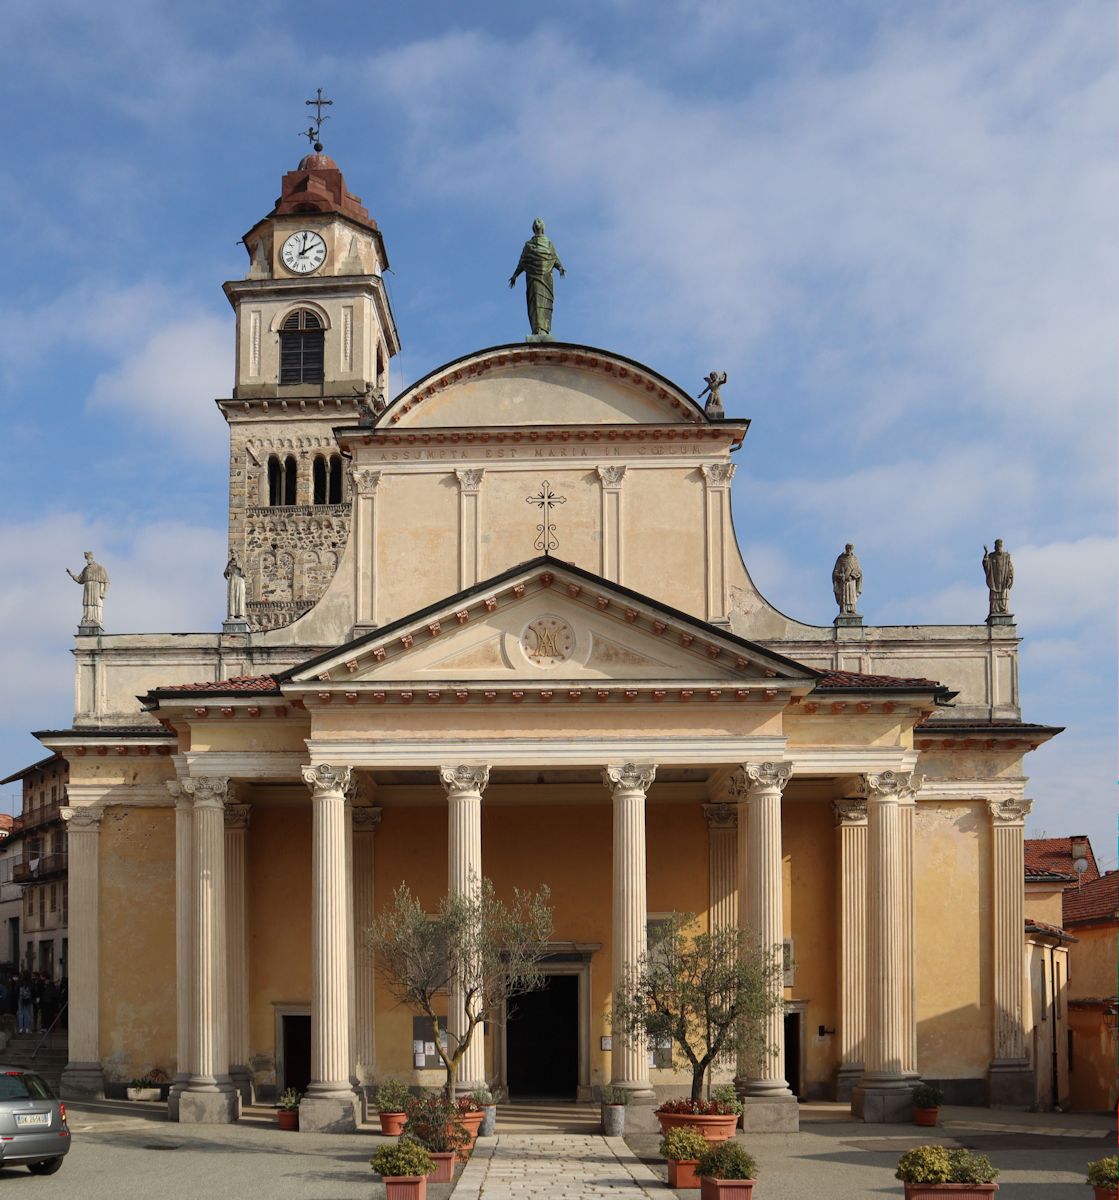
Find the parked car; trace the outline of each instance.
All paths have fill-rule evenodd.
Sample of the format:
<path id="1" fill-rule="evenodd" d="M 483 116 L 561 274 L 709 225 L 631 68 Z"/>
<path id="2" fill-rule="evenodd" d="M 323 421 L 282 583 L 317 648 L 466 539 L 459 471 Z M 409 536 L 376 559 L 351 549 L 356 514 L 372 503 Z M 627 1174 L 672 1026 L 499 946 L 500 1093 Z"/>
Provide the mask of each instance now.
<path id="1" fill-rule="evenodd" d="M 38 1074 L 20 1069 L 0 1066 L 0 1167 L 24 1165 L 35 1175 L 50 1175 L 58 1170 L 70 1148 L 71 1140 L 64 1104 L 54 1096 L 49 1087 Z"/>

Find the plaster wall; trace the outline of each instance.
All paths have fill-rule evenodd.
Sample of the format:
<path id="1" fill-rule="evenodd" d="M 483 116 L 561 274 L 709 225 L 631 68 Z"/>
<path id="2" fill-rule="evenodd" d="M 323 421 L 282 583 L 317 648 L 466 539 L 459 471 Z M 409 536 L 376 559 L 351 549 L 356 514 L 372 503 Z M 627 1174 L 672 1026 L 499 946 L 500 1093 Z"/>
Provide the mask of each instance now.
<path id="1" fill-rule="evenodd" d="M 1077 940 L 1069 949 L 1069 998 L 1103 998 L 1115 996 L 1119 977 L 1119 923 L 1112 921 L 1107 923 L 1074 926 L 1068 930 Z"/>
<path id="2" fill-rule="evenodd" d="M 1101 1008 L 1074 1005 L 1069 1008 L 1069 1028 L 1072 1038 L 1072 1056 L 1069 1075 L 1069 1102 L 1073 1110 L 1114 1113 L 1119 1102 L 1119 1076 L 1116 1071 L 1116 1060 L 1119 1055 L 1119 1038 L 1114 1030 L 1109 1029 L 1104 1021 Z"/>
<path id="3" fill-rule="evenodd" d="M 1025 902 L 1024 913 L 1026 918 L 1052 925 L 1058 927 L 1062 927 L 1062 900 L 1064 885 L 1040 884 L 1027 882 L 1025 886 Z"/>

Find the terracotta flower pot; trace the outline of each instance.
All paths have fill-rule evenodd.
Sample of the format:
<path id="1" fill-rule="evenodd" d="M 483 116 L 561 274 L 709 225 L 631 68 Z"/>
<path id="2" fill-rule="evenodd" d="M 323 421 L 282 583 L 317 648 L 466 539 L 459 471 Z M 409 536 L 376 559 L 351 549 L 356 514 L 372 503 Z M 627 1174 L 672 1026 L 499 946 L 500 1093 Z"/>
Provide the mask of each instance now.
<path id="1" fill-rule="evenodd" d="M 455 1151 L 439 1152 L 431 1151 L 431 1156 L 435 1162 L 435 1169 L 425 1177 L 436 1183 L 448 1182 L 452 1181 L 454 1172 Z"/>
<path id="2" fill-rule="evenodd" d="M 486 1115 L 484 1111 L 468 1111 L 459 1113 L 459 1119 L 471 1139 L 472 1144 L 477 1137 L 479 1130 Z"/>
<path id="3" fill-rule="evenodd" d="M 388 1136 L 398 1136 L 402 1133 L 407 1122 L 407 1115 L 402 1112 L 380 1112 L 379 1116 L 381 1132 Z"/>
<path id="4" fill-rule="evenodd" d="M 737 1114 L 715 1115 L 708 1115 L 677 1113 L 662 1113 L 657 1110 L 656 1115 L 664 1134 L 674 1127 L 686 1127 L 694 1129 L 701 1133 L 708 1142 L 716 1142 L 726 1140 L 734 1136 L 739 1119 Z"/>
<path id="5" fill-rule="evenodd" d="M 386 1188 L 387 1200 L 426 1200 L 427 1176 L 412 1176 L 392 1177 L 382 1177 Z"/>
<path id="6" fill-rule="evenodd" d="M 1119 1186 L 1103 1185 L 1093 1185 L 1094 1200 L 1119 1200 Z"/>
<path id="7" fill-rule="evenodd" d="M 905 1183 L 905 1200 L 935 1200 L 939 1197 L 946 1196 L 956 1200 L 985 1200 L 993 1195 L 999 1188 L 998 1183 L 980 1184 L 958 1183 L 917 1184 Z"/>
<path id="8" fill-rule="evenodd" d="M 938 1116 L 939 1112 L 938 1108 L 913 1108 L 914 1123 L 918 1126 L 935 1127 L 938 1123 Z"/>
<path id="9" fill-rule="evenodd" d="M 705 1176 L 701 1178 L 701 1187 L 700 1200 L 751 1200 L 756 1180 L 743 1180 L 717 1179 Z"/>
<path id="10" fill-rule="evenodd" d="M 298 1131 L 299 1127 L 299 1113 L 297 1108 L 290 1110 L 279 1110 L 277 1114 L 279 1127 L 281 1130 L 290 1131 Z"/>
<path id="11" fill-rule="evenodd" d="M 668 1182 L 670 1187 L 676 1189 L 698 1189 L 700 1185 L 700 1179 L 696 1172 L 698 1160 L 670 1160 L 668 1162 Z"/>

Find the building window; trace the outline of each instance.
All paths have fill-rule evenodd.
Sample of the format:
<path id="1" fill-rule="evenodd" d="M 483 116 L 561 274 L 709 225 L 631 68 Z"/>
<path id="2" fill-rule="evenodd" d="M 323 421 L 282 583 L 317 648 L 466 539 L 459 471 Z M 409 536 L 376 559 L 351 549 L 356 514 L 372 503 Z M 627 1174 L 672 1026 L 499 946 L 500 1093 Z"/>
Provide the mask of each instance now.
<path id="1" fill-rule="evenodd" d="M 320 317 L 308 310 L 297 310 L 285 319 L 280 331 L 280 384 L 322 383 L 323 379 L 324 349 L 324 331 Z"/>
<path id="2" fill-rule="evenodd" d="M 315 458 L 313 464 L 313 503 L 318 504 L 340 504 L 342 500 L 342 463 L 340 455 L 332 455 L 325 457 L 320 455 Z"/>
<path id="3" fill-rule="evenodd" d="M 276 455 L 271 455 L 268 460 L 269 506 L 293 505 L 297 504 L 297 462 L 294 456 L 289 455 L 282 459 Z"/>
<path id="4" fill-rule="evenodd" d="M 50 911 L 52 914 L 57 912 L 58 889 L 57 884 L 52 884 L 50 891 Z"/>

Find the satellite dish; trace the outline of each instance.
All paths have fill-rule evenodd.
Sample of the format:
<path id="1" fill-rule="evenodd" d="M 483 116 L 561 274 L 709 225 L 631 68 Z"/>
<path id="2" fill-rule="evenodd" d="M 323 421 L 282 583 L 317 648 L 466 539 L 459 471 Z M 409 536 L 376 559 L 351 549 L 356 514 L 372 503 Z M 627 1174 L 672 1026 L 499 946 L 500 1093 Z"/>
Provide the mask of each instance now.
<path id="1" fill-rule="evenodd" d="M 1077 858 L 1073 863 L 1074 869 L 1078 875 L 1082 875 L 1088 870 L 1089 866 L 1088 860 L 1084 858 Z"/>

